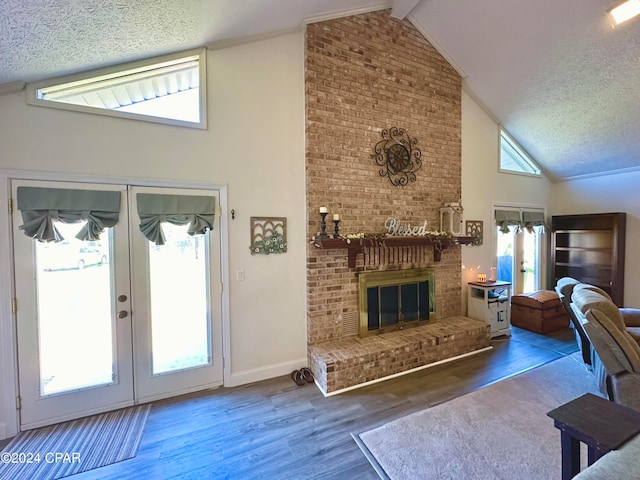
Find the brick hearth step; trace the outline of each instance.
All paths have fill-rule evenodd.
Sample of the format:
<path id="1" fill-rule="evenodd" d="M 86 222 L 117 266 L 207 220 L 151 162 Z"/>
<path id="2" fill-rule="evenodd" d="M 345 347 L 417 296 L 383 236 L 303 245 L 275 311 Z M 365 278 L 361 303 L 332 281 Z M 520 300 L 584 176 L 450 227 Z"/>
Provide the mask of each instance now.
<path id="1" fill-rule="evenodd" d="M 463 316 L 443 318 L 427 325 L 385 334 L 365 337 L 353 337 L 310 345 L 308 353 L 310 365 L 319 387 L 325 395 L 334 394 L 395 375 L 426 367 L 432 364 L 482 350 L 490 347 L 490 326 L 484 322 Z"/>

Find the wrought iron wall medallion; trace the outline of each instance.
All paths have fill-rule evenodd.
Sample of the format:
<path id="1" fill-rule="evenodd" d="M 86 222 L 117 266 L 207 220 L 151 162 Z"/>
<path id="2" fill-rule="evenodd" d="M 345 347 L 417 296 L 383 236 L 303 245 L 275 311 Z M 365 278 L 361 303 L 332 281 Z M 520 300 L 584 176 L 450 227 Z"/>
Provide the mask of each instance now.
<path id="1" fill-rule="evenodd" d="M 411 182 L 416 182 L 416 176 L 415 172 L 422 167 L 421 152 L 416 146 L 419 141 L 415 138 L 411 138 L 405 130 L 395 127 L 391 128 L 382 130 L 382 140 L 377 143 L 374 148 L 374 157 L 378 166 L 382 167 L 379 171 L 380 176 L 387 176 L 392 184 L 396 186 L 404 186 Z"/>

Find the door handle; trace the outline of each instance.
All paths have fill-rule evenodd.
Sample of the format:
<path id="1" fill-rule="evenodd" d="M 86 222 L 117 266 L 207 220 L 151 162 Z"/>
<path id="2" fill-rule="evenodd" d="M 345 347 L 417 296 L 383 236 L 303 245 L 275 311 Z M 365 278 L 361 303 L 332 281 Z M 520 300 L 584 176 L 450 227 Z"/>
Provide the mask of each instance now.
<path id="1" fill-rule="evenodd" d="M 122 310 L 118 312 L 118 318 L 126 318 L 128 316 L 128 312 L 126 310 Z"/>

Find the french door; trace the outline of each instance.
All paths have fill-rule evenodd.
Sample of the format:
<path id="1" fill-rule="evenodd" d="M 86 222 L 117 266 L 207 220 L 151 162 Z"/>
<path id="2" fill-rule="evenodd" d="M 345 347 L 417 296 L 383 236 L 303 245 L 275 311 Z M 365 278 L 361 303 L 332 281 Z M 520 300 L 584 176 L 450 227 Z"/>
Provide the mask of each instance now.
<path id="1" fill-rule="evenodd" d="M 222 384 L 221 292 L 219 230 L 216 225 L 195 235 L 186 215 L 178 215 L 173 223 L 164 221 L 166 215 L 148 221 L 146 234 L 142 232 L 139 199 L 143 195 L 159 198 L 174 206 L 173 199 L 202 199 L 208 204 L 219 205 L 217 192 L 99 184 L 13 181 L 12 196 L 19 201 L 13 215 L 19 395 L 21 401 L 20 420 L 22 430 Z M 44 202 L 38 195 L 43 191 L 54 199 L 100 197 L 101 192 L 119 204 L 119 211 L 104 218 L 89 208 L 77 215 L 40 205 L 38 213 L 26 218 L 20 208 L 21 195 L 24 204 Z M 32 221 L 41 214 L 49 219 L 36 229 Z M 51 241 L 39 241 L 33 238 L 44 233 Z M 148 240 L 154 232 L 161 240 Z M 211 214 L 212 223 L 218 218 Z M 149 233 L 149 225 L 156 229 Z"/>
<path id="2" fill-rule="evenodd" d="M 541 283 L 541 263 L 542 229 L 536 225 L 531 232 L 524 228 L 518 228 L 510 225 L 508 232 L 502 232 L 497 228 L 497 279 L 513 283 L 513 294 L 519 294 L 532 292 L 540 289 Z"/>

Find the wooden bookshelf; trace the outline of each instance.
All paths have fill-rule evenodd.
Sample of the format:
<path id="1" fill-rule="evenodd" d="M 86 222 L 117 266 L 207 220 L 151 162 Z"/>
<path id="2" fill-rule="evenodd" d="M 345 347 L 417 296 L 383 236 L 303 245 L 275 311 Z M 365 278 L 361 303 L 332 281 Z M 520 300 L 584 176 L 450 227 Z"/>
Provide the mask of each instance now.
<path id="1" fill-rule="evenodd" d="M 624 274 L 626 213 L 606 213 L 602 214 L 552 216 L 552 253 L 554 284 L 562 277 L 572 277 L 582 282 L 598 286 L 607 292 L 619 307 L 623 307 L 624 295 Z"/>

